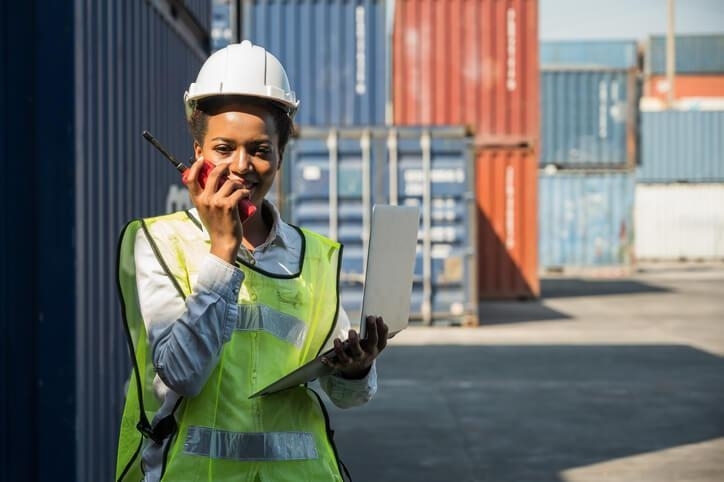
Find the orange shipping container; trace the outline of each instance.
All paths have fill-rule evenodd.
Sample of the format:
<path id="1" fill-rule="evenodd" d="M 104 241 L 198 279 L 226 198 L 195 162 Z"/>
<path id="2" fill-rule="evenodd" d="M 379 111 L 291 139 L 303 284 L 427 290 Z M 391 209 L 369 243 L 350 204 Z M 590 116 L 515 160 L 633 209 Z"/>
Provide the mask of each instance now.
<path id="1" fill-rule="evenodd" d="M 479 142 L 489 144 L 526 143 L 539 137 L 538 0 L 397 0 L 393 36 L 393 122 L 399 125 L 467 125 L 473 127 Z"/>
<path id="2" fill-rule="evenodd" d="M 476 157 L 476 196 L 479 216 L 478 225 L 478 287 L 479 299 L 517 299 L 538 297 L 540 293 L 538 274 L 538 235 L 537 216 L 538 166 L 537 153 L 531 148 L 483 147 L 478 150 Z"/>
<path id="3" fill-rule="evenodd" d="M 674 83 L 675 87 L 675 98 L 700 97 L 724 97 L 724 74 L 716 75 L 713 74 L 709 75 L 676 74 Z M 658 98 L 664 101 L 668 99 L 668 82 L 666 76 L 651 76 L 647 78 L 644 89 L 645 96 Z"/>

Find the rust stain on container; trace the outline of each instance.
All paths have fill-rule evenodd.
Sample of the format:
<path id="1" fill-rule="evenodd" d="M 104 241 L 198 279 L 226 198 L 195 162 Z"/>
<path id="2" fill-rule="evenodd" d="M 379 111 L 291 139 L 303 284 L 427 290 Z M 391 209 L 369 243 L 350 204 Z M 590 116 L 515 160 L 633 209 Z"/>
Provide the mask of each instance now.
<path id="1" fill-rule="evenodd" d="M 463 124 L 471 126 L 476 132 L 478 141 L 485 144 L 511 144 L 520 139 L 537 139 L 539 130 L 538 4 L 538 0 L 397 0 L 393 37 L 393 120 L 397 125 L 437 125 Z"/>
<path id="2" fill-rule="evenodd" d="M 515 148 L 481 147 L 476 154 L 476 197 L 478 208 L 478 287 L 479 299 L 518 299 L 539 297 L 540 292 L 537 265 L 538 254 L 537 249 L 538 236 L 537 215 L 537 154 L 533 148 Z"/>

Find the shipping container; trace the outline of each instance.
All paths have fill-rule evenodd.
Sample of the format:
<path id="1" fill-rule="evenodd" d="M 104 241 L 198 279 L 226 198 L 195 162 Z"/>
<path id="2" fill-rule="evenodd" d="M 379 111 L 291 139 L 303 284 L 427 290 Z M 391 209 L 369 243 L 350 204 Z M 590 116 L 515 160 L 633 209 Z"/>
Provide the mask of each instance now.
<path id="1" fill-rule="evenodd" d="M 638 184 L 636 189 L 635 225 L 636 237 L 636 258 L 640 260 L 676 261 L 691 260 L 724 260 L 724 184 L 699 184 L 693 185 L 671 184 L 643 185 Z"/>
<path id="2" fill-rule="evenodd" d="M 641 163 L 637 171 L 637 183 L 709 182 L 724 182 L 724 110 L 642 110 L 641 115 Z"/>
<path id="3" fill-rule="evenodd" d="M 674 98 L 709 97 L 713 97 L 717 98 L 724 97 L 724 74 L 707 74 L 703 75 L 689 74 L 677 74 L 674 79 Z M 654 97 L 665 101 L 668 100 L 669 83 L 665 75 L 654 75 L 646 78 L 644 85 L 644 95 L 648 97 Z"/>
<path id="4" fill-rule="evenodd" d="M 638 45 L 636 40 L 564 40 L 562 41 L 545 41 L 540 43 L 540 65 L 546 67 L 574 66 L 597 67 L 626 70 L 639 67 Z"/>
<path id="5" fill-rule="evenodd" d="M 539 136 L 538 93 L 538 0 L 452 0 L 443 2 L 432 0 L 396 0 L 392 47 L 392 90 L 394 123 L 401 125 L 470 125 L 474 130 L 480 144 L 533 144 Z"/>
<path id="6" fill-rule="evenodd" d="M 195 25 L 196 29 L 201 32 L 202 38 L 205 37 L 208 39 L 211 23 L 211 18 L 212 0 L 184 0 L 183 4 L 185 12 L 179 12 L 178 3 L 173 1 L 169 2 L 173 7 L 177 15 L 181 14 L 189 16 L 188 20 Z"/>
<path id="7" fill-rule="evenodd" d="M 560 167 L 579 168 L 597 168 L 630 167 L 636 164 L 636 146 L 637 116 L 639 92 L 635 70 L 586 69 L 572 68 L 541 69 L 541 106 L 542 132 L 540 165 L 553 164 Z"/>
<path id="8" fill-rule="evenodd" d="M 341 273 L 341 300 L 353 323 L 359 321 L 367 244 L 372 206 L 377 203 L 420 206 L 421 222 L 411 301 L 411 319 L 425 324 L 438 323 L 477 324 L 476 259 L 476 212 L 473 196 L 474 164 L 471 158 L 471 140 L 462 128 L 345 128 L 341 129 L 303 128 L 287 149 L 282 175 L 283 213 L 290 221 L 340 241 L 344 246 Z"/>
<path id="9" fill-rule="evenodd" d="M 724 34 L 714 34 L 710 35 L 675 35 L 675 72 L 685 74 L 724 74 Z M 648 37 L 644 64 L 646 75 L 655 75 L 666 74 L 666 36 L 662 35 Z"/>
<path id="10" fill-rule="evenodd" d="M 223 48 L 233 41 L 232 11 L 229 4 L 225 2 L 220 2 L 216 0 L 212 5 L 211 32 L 211 51 L 214 52 Z"/>
<path id="11" fill-rule="evenodd" d="M 478 285 L 479 299 L 523 299 L 539 297 L 540 291 L 537 266 L 537 246 L 538 242 L 537 209 L 538 196 L 537 173 L 538 162 L 535 149 L 529 148 L 481 147 L 476 154 L 476 197 L 478 209 Z"/>
<path id="12" fill-rule="evenodd" d="M 263 46 L 280 60 L 285 67 L 291 84 L 301 102 L 295 122 L 301 125 L 324 126 L 328 125 L 349 126 L 384 124 L 388 82 L 388 40 L 386 21 L 387 3 L 383 0 L 243 0 L 242 37 Z"/>
<path id="13" fill-rule="evenodd" d="M 551 172 L 541 171 L 539 178 L 539 236 L 540 268 L 546 271 L 614 266 L 629 267 L 633 264 L 633 242 L 634 176 L 632 172 Z"/>
<path id="14" fill-rule="evenodd" d="M 149 129 L 177 156 L 191 153 L 191 142 L 185 124 L 182 96 L 201 65 L 208 31 L 203 36 L 185 14 L 174 17 L 169 2 L 45 2 L 39 9 L 32 3 L 8 2 L 0 21 L 5 34 L 0 39 L 0 99 L 3 160 L 22 159 L 23 178 L 32 181 L 32 188 L 6 176 L 1 180 L 4 205 L 13 207 L 2 216 L 0 238 L 3 273 L 0 295 L 3 387 L 0 429 L 0 479 L 98 481 L 114 478 L 118 428 L 130 366 L 115 284 L 116 241 L 122 227 L 130 218 L 163 213 L 181 201 L 178 175 L 141 136 L 142 129 Z"/>

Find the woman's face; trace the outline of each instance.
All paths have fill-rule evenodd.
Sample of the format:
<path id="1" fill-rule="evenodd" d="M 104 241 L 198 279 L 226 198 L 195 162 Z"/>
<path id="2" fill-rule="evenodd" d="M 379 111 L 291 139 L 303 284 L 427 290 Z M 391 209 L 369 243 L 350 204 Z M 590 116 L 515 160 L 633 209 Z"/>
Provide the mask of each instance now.
<path id="1" fill-rule="evenodd" d="M 250 199 L 259 209 L 262 201 L 271 187 L 281 162 L 281 157 L 278 147 L 278 136 L 275 122 L 271 113 L 262 107 L 234 102 L 208 115 L 207 127 L 202 146 L 196 142 L 194 146 L 196 158 L 203 155 L 204 159 L 216 164 L 223 162 L 231 162 L 229 178 L 243 182 L 250 192 Z"/>

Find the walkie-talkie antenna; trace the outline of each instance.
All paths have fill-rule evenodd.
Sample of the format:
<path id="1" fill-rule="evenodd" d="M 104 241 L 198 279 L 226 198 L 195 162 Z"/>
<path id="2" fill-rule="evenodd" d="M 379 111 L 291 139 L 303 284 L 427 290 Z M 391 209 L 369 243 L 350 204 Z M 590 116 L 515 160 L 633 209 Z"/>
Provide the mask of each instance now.
<path id="1" fill-rule="evenodd" d="M 148 141 L 168 159 L 178 171 L 182 173 L 188 169 L 188 167 L 176 158 L 169 152 L 165 148 L 148 130 L 144 130 L 142 134 L 144 138 Z"/>

